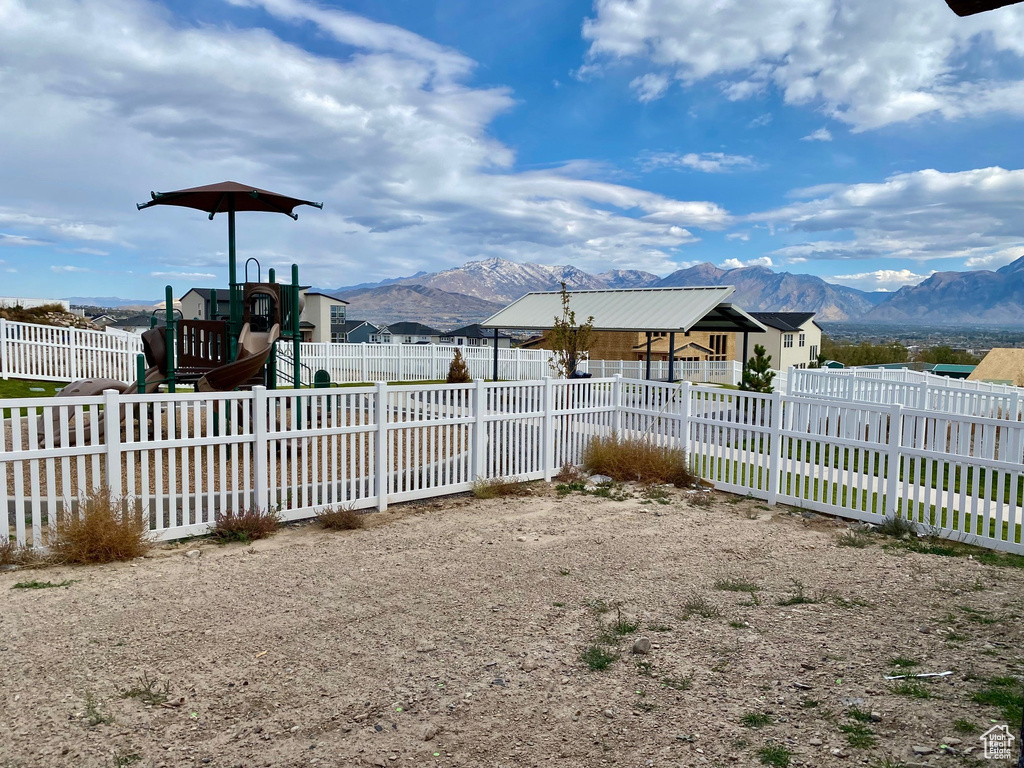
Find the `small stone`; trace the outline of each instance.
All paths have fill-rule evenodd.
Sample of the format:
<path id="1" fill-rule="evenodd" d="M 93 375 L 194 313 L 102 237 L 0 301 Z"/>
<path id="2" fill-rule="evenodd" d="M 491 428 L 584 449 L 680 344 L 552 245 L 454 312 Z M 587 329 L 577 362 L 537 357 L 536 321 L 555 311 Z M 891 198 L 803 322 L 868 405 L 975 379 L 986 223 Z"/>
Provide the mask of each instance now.
<path id="1" fill-rule="evenodd" d="M 524 536 L 520 536 L 516 538 L 517 543 L 518 542 L 526 542 L 527 540 L 528 539 Z"/>
<path id="2" fill-rule="evenodd" d="M 649 653 L 652 645 L 650 640 L 645 637 L 640 637 L 634 642 L 632 650 L 634 654 L 641 654 L 641 655 Z"/>
<path id="3" fill-rule="evenodd" d="M 522 665 L 522 669 L 527 672 L 535 671 L 539 666 L 539 662 L 535 659 L 531 657 L 528 657 L 523 660 Z"/>
<path id="4" fill-rule="evenodd" d="M 296 725 L 297 726 L 293 726 L 290 730 L 291 733 L 295 733 L 299 731 L 300 730 L 300 726 Z"/>
<path id="5" fill-rule="evenodd" d="M 793 683 L 793 687 L 802 690 L 812 690 L 813 686 L 804 683 L 797 682 Z"/>
<path id="6" fill-rule="evenodd" d="M 955 738 L 949 737 L 951 738 L 943 738 L 942 743 L 948 746 L 956 746 L 961 744 L 962 740 Z"/>
<path id="7" fill-rule="evenodd" d="M 823 742 L 821 739 L 817 738 L 813 738 L 808 741 L 810 746 L 822 746 Z"/>
<path id="8" fill-rule="evenodd" d="M 416 649 L 415 649 L 417 653 L 428 653 L 437 650 L 437 646 L 435 644 L 427 642 L 422 642 L 417 645 Z"/>
<path id="9" fill-rule="evenodd" d="M 193 549 L 185 552 L 184 555 L 191 559 L 198 559 L 201 555 L 201 550 L 197 549 Z"/>
<path id="10" fill-rule="evenodd" d="M 607 483 L 614 482 L 612 478 L 606 475 L 600 474 L 595 474 L 588 478 L 589 482 L 598 485 L 603 483 Z"/>
<path id="11" fill-rule="evenodd" d="M 610 709 L 604 711 L 604 715 L 609 719 L 614 718 L 614 712 Z"/>
<path id="12" fill-rule="evenodd" d="M 914 745 L 912 748 L 913 752 L 918 755 L 926 755 L 934 753 L 934 749 L 930 747 L 918 745 Z"/>
<path id="13" fill-rule="evenodd" d="M 423 726 L 420 732 L 420 735 L 423 741 L 431 741 L 439 732 L 439 728 L 436 724 L 428 723 Z"/>
<path id="14" fill-rule="evenodd" d="M 880 722 L 882 719 L 882 714 L 876 711 L 870 711 L 870 717 L 871 721 L 876 722 Z"/>

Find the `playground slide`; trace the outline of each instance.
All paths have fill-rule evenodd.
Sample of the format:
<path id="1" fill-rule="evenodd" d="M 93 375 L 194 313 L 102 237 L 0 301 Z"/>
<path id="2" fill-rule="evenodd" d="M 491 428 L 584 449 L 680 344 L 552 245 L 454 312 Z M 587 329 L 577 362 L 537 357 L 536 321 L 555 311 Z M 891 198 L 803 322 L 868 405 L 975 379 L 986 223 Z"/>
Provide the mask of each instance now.
<path id="1" fill-rule="evenodd" d="M 280 324 L 275 324 L 266 332 L 253 332 L 248 322 L 242 328 L 238 338 L 238 352 L 235 360 L 210 371 L 200 378 L 196 385 L 196 392 L 230 391 L 246 383 L 263 368 L 274 348 L 274 343 L 280 336 Z"/>

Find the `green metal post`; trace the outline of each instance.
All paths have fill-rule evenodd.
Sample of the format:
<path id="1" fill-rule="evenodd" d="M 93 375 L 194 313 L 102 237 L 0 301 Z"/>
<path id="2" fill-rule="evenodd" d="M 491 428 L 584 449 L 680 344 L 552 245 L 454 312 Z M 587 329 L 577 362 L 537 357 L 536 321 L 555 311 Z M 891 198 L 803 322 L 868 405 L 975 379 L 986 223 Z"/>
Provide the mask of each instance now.
<path id="1" fill-rule="evenodd" d="M 300 348 L 301 340 L 299 302 L 299 288 L 298 265 L 292 264 L 292 318 L 293 350 L 293 367 L 295 388 L 300 388 L 301 383 L 300 370 Z"/>
<path id="2" fill-rule="evenodd" d="M 218 296 L 217 289 L 211 289 L 210 300 L 210 313 L 207 319 L 211 320 L 215 319 L 219 311 L 218 302 Z"/>
<path id="3" fill-rule="evenodd" d="M 268 359 L 267 370 L 267 388 L 273 390 L 277 387 L 276 342 L 275 340 L 273 349 Z M 269 282 L 272 284 L 276 283 L 276 272 L 274 268 L 269 268 Z"/>
<path id="4" fill-rule="evenodd" d="M 167 377 L 166 379 L 169 393 L 175 393 L 175 320 L 174 316 L 172 286 L 168 285 L 165 288 L 165 306 L 166 316 L 165 320 L 166 324 L 165 332 L 167 361 Z"/>
<path id="5" fill-rule="evenodd" d="M 236 274 L 236 239 L 235 216 L 235 197 L 231 196 L 228 213 L 229 257 L 229 331 L 230 359 L 234 361 L 237 351 L 237 338 L 241 328 L 242 309 L 237 289 Z"/>
<path id="6" fill-rule="evenodd" d="M 145 393 L 146 361 L 144 354 L 137 354 L 136 365 L 137 387 L 137 392 L 140 394 Z"/>

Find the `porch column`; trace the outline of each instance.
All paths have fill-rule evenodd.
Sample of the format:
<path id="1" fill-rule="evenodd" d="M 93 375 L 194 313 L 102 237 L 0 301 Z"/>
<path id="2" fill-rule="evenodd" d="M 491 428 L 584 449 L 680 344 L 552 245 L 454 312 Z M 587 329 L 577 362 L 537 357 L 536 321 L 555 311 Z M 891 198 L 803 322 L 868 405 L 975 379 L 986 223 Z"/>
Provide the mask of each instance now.
<path id="1" fill-rule="evenodd" d="M 669 364 L 668 379 L 669 383 L 674 383 L 674 359 L 675 337 L 675 332 L 669 332 Z"/>
<path id="2" fill-rule="evenodd" d="M 647 330 L 646 335 L 646 379 L 651 380 L 651 358 L 652 336 L 652 332 Z"/>

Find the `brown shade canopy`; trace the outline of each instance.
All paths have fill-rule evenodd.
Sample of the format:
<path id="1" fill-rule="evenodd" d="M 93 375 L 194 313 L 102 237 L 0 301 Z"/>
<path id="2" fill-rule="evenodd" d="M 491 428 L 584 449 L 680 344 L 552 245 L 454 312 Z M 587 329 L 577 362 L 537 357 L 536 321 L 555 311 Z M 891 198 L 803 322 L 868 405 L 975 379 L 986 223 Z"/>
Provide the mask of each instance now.
<path id="1" fill-rule="evenodd" d="M 283 213 L 297 220 L 297 216 L 292 210 L 299 205 L 308 205 L 322 209 L 323 204 L 300 199 L 230 181 L 220 183 L 163 193 L 151 192 L 152 201 L 137 205 L 139 210 L 156 205 L 170 205 L 191 208 L 207 212 L 211 220 L 217 213 L 233 211 L 251 211 Z"/>
<path id="2" fill-rule="evenodd" d="M 960 17 L 972 15 L 1021 2 L 1021 0 L 946 0 L 947 5 Z"/>

